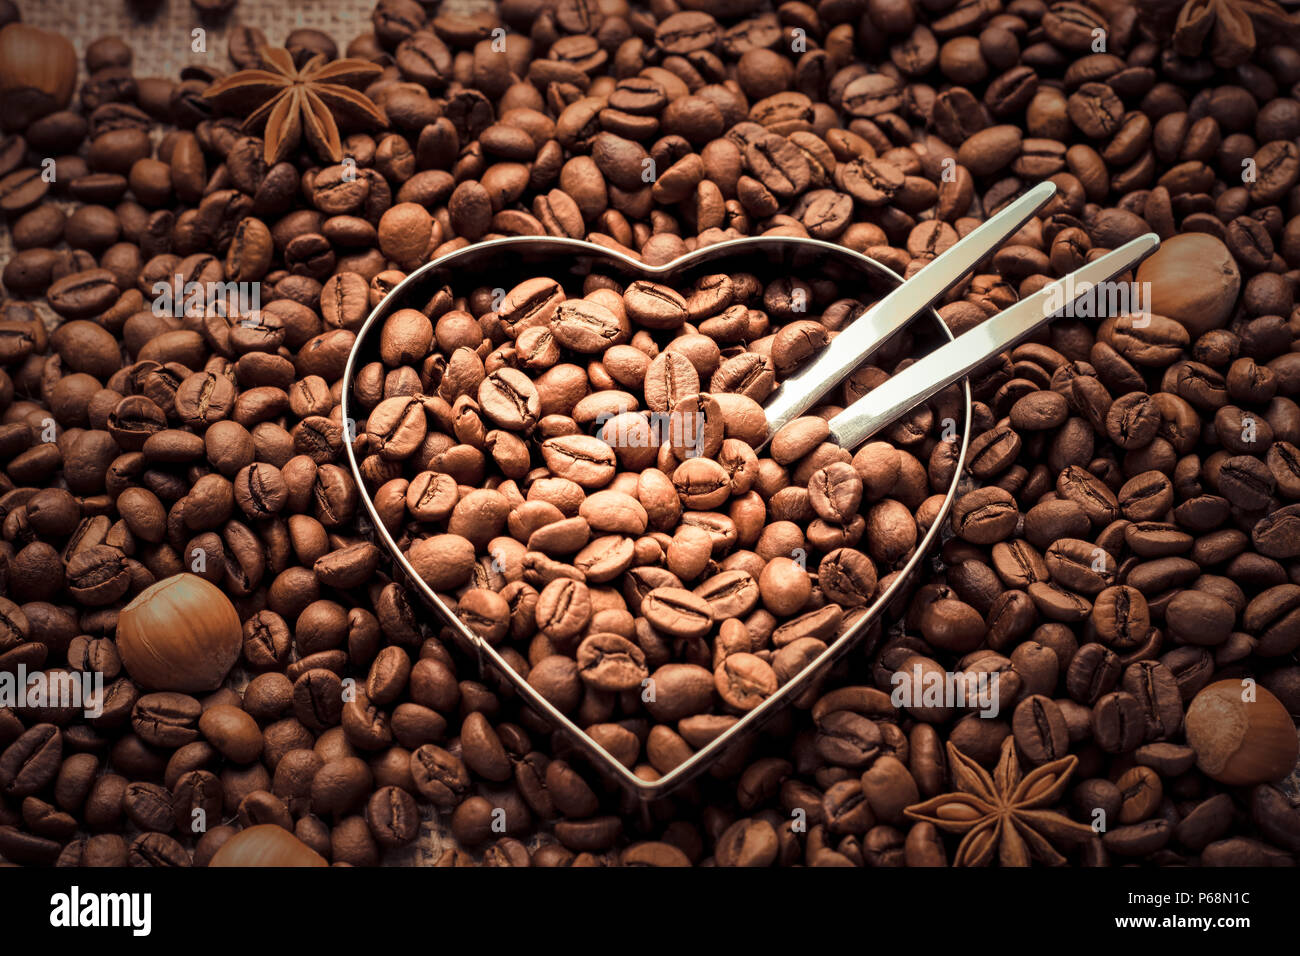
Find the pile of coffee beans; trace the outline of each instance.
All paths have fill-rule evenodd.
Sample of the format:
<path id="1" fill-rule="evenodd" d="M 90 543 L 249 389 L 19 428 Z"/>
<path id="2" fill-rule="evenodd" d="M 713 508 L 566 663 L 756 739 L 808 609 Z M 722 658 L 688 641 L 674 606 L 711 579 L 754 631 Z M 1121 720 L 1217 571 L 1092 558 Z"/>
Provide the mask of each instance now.
<path id="1" fill-rule="evenodd" d="M 1033 855 L 1075 864 L 1294 864 L 1300 848 L 1300 801 L 1283 780 L 1295 760 L 1300 638 L 1300 52 L 1257 30 L 1255 55 L 1231 68 L 1175 51 L 1168 30 L 1176 4 L 1149 0 L 727 0 L 504 0 L 474 15 L 380 0 L 368 32 L 345 42 L 308 29 L 279 38 L 300 68 L 317 55 L 368 59 L 383 73 L 361 91 L 388 117 L 385 129 L 342 128 L 340 163 L 307 136 L 289 159 L 268 165 L 261 137 L 203 95 L 224 74 L 259 65 L 260 31 L 232 27 L 228 50 L 172 79 L 143 75 L 122 38 L 90 42 L 74 102 L 6 129 L 0 148 L 0 213 L 15 251 L 0 274 L 0 676 L 35 674 L 21 700 L 0 705 L 0 858 L 17 864 L 199 865 L 278 826 L 327 863 L 364 865 L 400 859 L 433 823 L 457 838 L 439 865 L 942 865 L 956 858 L 959 836 L 906 811 L 969 781 L 950 769 L 956 751 L 990 770 L 1002 754 L 1065 777 L 1051 812 L 1095 828 L 1087 839 L 1065 826 Z M 860 451 L 827 445 L 823 405 L 762 448 L 754 416 L 769 391 L 863 308 L 816 275 L 712 271 L 680 286 L 606 275 L 574 283 L 541 272 L 503 290 L 477 285 L 392 314 L 356 384 L 365 420 L 343 421 L 343 365 L 367 314 L 426 259 L 501 235 L 581 237 L 656 265 L 728 237 L 812 235 L 869 255 L 908 278 L 1016 195 L 1049 178 L 1058 196 L 941 303 L 940 316 L 957 333 L 1147 230 L 1166 243 L 1134 276 L 1139 301 L 1065 317 L 972 376 L 975 430 L 946 535 L 871 638 L 704 776 L 643 808 L 474 661 L 391 569 L 364 518 L 367 493 L 419 573 L 538 690 L 646 780 L 665 772 L 761 700 L 847 625 L 915 548 L 954 472 L 953 393 L 929 403 Z M 137 681 L 117 640 L 133 599 L 182 573 L 207 579 L 228 595 L 242 627 L 237 667 L 214 692 Z M 39 695 L 82 675 L 103 675 L 96 716 Z M 866 391 L 911 355 L 899 346 L 853 380 Z M 641 449 L 628 439 L 660 420 L 692 423 Z M 945 677 L 986 697 L 928 696 Z M 360 486 L 345 463 L 349 440 L 363 462 Z M 0 25 L 20 14 L 0 0 Z"/>
<path id="2" fill-rule="evenodd" d="M 449 287 L 437 290 L 428 312 L 398 307 L 376 331 L 379 357 L 357 370 L 361 467 L 382 521 L 416 572 L 485 642 L 512 647 L 511 664 L 539 693 L 627 766 L 651 777 L 669 772 L 796 676 L 860 619 L 883 577 L 886 588 L 941 513 L 958 464 L 957 420 L 965 415 L 958 389 L 915 412 L 854 454 L 830 441 L 826 416 L 800 416 L 776 432 L 767 452 L 768 423 L 761 403 L 840 328 L 870 308 L 830 281 L 714 272 L 672 284 L 591 271 L 573 288 L 550 276 L 530 276 L 508 290 L 479 287 L 457 301 Z M 834 393 L 849 403 L 884 380 L 916 342 L 910 331 L 879 350 Z"/>

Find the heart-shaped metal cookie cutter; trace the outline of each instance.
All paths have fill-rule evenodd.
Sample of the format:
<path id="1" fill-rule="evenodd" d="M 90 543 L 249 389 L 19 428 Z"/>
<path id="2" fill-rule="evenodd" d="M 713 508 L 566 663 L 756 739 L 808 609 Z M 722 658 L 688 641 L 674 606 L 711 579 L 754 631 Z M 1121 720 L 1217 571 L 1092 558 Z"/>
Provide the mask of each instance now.
<path id="1" fill-rule="evenodd" d="M 800 237 L 757 237 L 726 241 L 703 248 L 664 265 L 649 266 L 617 251 L 578 239 L 525 237 L 491 240 L 455 251 L 422 266 L 393 288 L 360 327 L 345 369 L 342 410 L 345 423 L 365 416 L 353 392 L 357 371 L 377 357 L 379 329 L 387 317 L 400 308 L 420 308 L 444 285 L 450 284 L 463 294 L 482 286 L 509 289 L 514 283 L 535 275 L 578 281 L 593 271 L 605 271 L 617 276 L 687 284 L 699 274 L 722 271 L 720 265 L 765 276 L 778 274 L 828 277 L 842 284 L 841 294 L 875 302 L 902 284 L 902 278 L 878 262 L 842 246 Z M 464 624 L 442 597 L 420 578 L 380 519 L 352 444 L 345 442 L 349 463 L 377 537 L 391 555 L 395 569 L 438 615 L 440 624 L 453 630 L 463 645 L 475 649 L 481 663 L 499 672 L 529 706 L 567 734 L 592 763 L 644 799 L 659 798 L 702 772 L 799 695 L 866 636 L 882 612 L 931 550 L 955 497 L 957 478 L 948 489 L 938 515 L 898 574 L 856 620 L 794 678 L 685 761 L 657 779 L 645 780 L 619 761 L 543 697 L 490 646 Z M 960 442 L 954 474 L 960 476 L 964 465 L 971 412 L 970 386 L 959 386 L 964 417 L 953 440 Z M 951 333 L 933 310 L 926 308 L 931 337 L 938 343 L 952 339 Z"/>

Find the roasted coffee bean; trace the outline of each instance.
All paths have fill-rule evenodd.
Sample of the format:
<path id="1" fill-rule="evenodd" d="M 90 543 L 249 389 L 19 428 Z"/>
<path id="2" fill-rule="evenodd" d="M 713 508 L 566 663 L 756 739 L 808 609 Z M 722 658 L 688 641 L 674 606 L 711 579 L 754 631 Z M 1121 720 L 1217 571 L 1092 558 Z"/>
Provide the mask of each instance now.
<path id="1" fill-rule="evenodd" d="M 1035 695 L 1026 698 L 1018 704 L 1013 715 L 1012 725 L 1017 745 L 1031 763 L 1042 764 L 1054 760 L 1068 752 L 1069 740 L 1068 728 L 1057 704 L 1049 698 Z"/>
<path id="2" fill-rule="evenodd" d="M 1132 587 L 1121 585 L 1106 588 L 1097 595 L 1093 602 L 1092 621 L 1098 636 L 1105 644 L 1122 652 L 1136 647 L 1146 640 L 1151 625 L 1147 601 L 1141 592 Z"/>
<path id="3" fill-rule="evenodd" d="M 628 639 L 612 633 L 595 633 L 586 638 L 579 646 L 576 653 L 580 675 L 587 684 L 601 691 L 621 691 L 639 687 L 648 674 L 644 652 Z"/>
<path id="4" fill-rule="evenodd" d="M 467 769 L 461 760 L 444 750 L 431 744 L 424 744 L 411 753 L 411 772 L 420 795 L 442 809 L 452 809 L 467 795 L 471 785 L 471 780 Z"/>
<path id="5" fill-rule="evenodd" d="M 174 811 L 172 794 L 160 785 L 138 781 L 127 786 L 123 798 L 123 810 L 128 819 L 142 830 L 164 833 L 168 832 L 174 827 Z"/>
<path id="6" fill-rule="evenodd" d="M 740 711 L 752 710 L 777 690 L 777 677 L 768 663 L 755 655 L 743 653 L 729 654 L 718 667 L 715 678 L 719 695 L 729 706 Z"/>
<path id="7" fill-rule="evenodd" d="M 376 841 L 383 847 L 398 847 L 412 842 L 418 834 L 420 821 L 418 809 L 412 796 L 404 789 L 392 785 L 379 788 L 367 802 L 365 814 L 366 821 Z"/>
<path id="8" fill-rule="evenodd" d="M 1127 667 L 1122 681 L 1124 689 L 1138 700 L 1147 719 L 1147 739 L 1161 740 L 1173 735 L 1181 725 L 1183 717 L 1183 709 L 1177 680 L 1169 668 L 1160 663 L 1150 660 L 1137 662 Z"/>
<path id="9" fill-rule="evenodd" d="M 0 789 L 8 796 L 21 798 L 41 791 L 53 780 L 58 771 L 62 756 L 62 732 L 53 724 L 36 724 L 12 741 L 0 756 Z"/>
<path id="10" fill-rule="evenodd" d="M 1101 749 L 1109 753 L 1126 753 L 1136 748 L 1143 740 L 1146 734 L 1146 722 L 1139 703 L 1131 694 L 1122 691 L 1107 694 L 1099 698 L 1094 705 L 1092 719 L 1093 738 Z"/>
<path id="11" fill-rule="evenodd" d="M 196 740 L 199 735 L 198 723 L 202 708 L 199 702 L 193 698 L 183 694 L 164 692 L 143 695 L 136 703 L 131 715 L 131 725 L 141 739 L 156 746 L 167 747 L 178 747 Z"/>
<path id="12" fill-rule="evenodd" d="M 1071 698 L 1077 702 L 1093 706 L 1099 698 L 1108 693 L 1118 684 L 1123 669 L 1117 654 L 1100 644 L 1090 643 L 1082 645 L 1071 659 L 1065 677 L 1065 687 Z"/>

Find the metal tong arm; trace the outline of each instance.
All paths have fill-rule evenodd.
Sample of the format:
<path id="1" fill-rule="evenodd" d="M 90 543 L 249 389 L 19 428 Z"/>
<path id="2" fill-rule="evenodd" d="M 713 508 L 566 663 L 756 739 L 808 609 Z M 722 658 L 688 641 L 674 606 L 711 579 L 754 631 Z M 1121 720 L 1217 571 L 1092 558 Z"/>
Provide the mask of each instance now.
<path id="1" fill-rule="evenodd" d="M 1090 292 L 1095 285 L 1131 269 L 1159 246 L 1159 237 L 1150 233 L 1133 240 L 1016 303 L 888 379 L 830 420 L 830 439 L 850 451 L 885 426 L 1044 324 L 1076 299 Z"/>
<path id="2" fill-rule="evenodd" d="M 901 284 L 873 307 L 840 332 L 812 361 L 785 380 L 769 398 L 765 406 L 769 436 L 793 418 L 802 414 L 850 374 L 885 341 L 938 299 L 1026 222 L 1054 195 L 1056 188 L 1052 182 L 1043 182 L 1027 192 L 938 256 L 914 277 Z"/>

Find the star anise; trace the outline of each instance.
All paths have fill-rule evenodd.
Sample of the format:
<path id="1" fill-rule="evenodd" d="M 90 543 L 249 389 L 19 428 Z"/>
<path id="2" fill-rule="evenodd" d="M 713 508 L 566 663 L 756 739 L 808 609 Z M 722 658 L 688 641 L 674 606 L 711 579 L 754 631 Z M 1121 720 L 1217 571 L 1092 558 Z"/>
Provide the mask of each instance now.
<path id="1" fill-rule="evenodd" d="M 264 47 L 260 53 L 266 69 L 245 69 L 214 83 L 204 95 L 223 110 L 247 114 L 243 127 L 251 132 L 264 126 L 265 160 L 268 165 L 285 160 L 298 146 L 304 132 L 310 145 L 319 158 L 339 162 L 344 156 L 338 127 L 382 128 L 388 124 L 384 111 L 358 90 L 382 74 L 380 66 L 365 60 L 352 58 L 329 62 L 323 53 L 313 57 L 300 68 L 296 67 L 290 52 L 282 48 Z"/>
<path id="2" fill-rule="evenodd" d="M 1205 51 L 1216 65 L 1222 68 L 1234 67 L 1249 61 L 1258 45 L 1297 38 L 1298 23 L 1284 9 L 1272 0 L 1189 0 L 1181 8 L 1174 28 L 1173 46 L 1180 55 L 1191 57 L 1199 56 Z"/>
<path id="3" fill-rule="evenodd" d="M 1028 866 L 1033 858 L 1053 866 L 1067 862 L 1056 845 L 1074 845 L 1092 836 L 1093 829 L 1046 808 L 1057 804 L 1078 762 L 1073 755 L 1044 764 L 1023 777 L 1013 738 L 1004 740 L 1000 759 L 992 775 L 950 743 L 947 747 L 951 777 L 956 790 L 907 808 L 905 814 L 913 820 L 929 822 L 947 832 L 964 834 L 953 862 L 957 866 L 983 866 L 990 863 L 995 851 L 1003 866 Z"/>

